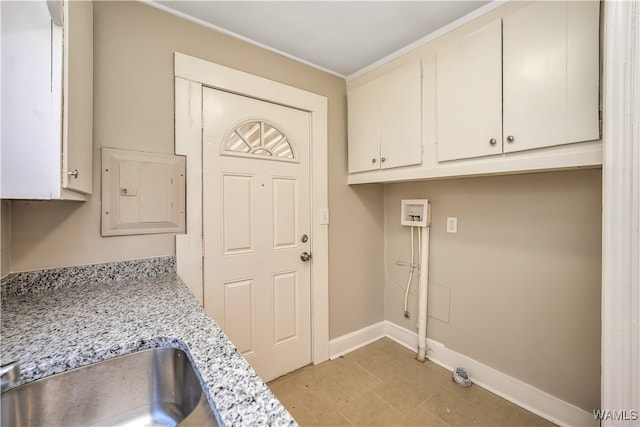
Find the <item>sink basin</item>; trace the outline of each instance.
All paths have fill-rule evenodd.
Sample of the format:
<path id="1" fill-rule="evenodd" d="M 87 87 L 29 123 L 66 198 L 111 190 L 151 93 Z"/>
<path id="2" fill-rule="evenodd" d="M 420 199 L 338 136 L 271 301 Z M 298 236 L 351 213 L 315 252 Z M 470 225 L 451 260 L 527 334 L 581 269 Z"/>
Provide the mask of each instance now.
<path id="1" fill-rule="evenodd" d="M 54 375 L 10 390 L 1 394 L 1 426 L 177 426 L 217 426 L 214 415 L 187 355 L 182 350 L 171 348 L 158 348 L 133 353 Z"/>

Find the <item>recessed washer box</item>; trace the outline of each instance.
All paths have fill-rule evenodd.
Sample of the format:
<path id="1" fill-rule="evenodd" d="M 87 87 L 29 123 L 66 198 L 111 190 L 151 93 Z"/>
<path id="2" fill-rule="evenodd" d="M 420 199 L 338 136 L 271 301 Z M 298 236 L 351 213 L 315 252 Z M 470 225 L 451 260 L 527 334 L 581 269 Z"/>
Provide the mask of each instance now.
<path id="1" fill-rule="evenodd" d="M 420 227 L 426 227 L 430 226 L 431 220 L 431 216 L 428 199 L 405 199 L 401 201 L 401 225 L 405 226 Z"/>
<path id="2" fill-rule="evenodd" d="M 142 152 L 107 148 L 102 148 L 102 236 L 162 233 L 185 233 L 185 157 L 167 154 Z"/>

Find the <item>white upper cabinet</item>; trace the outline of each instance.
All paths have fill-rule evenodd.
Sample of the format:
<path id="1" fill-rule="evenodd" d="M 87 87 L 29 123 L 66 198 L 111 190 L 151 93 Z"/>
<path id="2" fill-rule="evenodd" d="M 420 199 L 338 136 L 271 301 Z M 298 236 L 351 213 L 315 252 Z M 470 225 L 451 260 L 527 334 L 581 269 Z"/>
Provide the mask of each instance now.
<path id="1" fill-rule="evenodd" d="M 455 41 L 438 51 L 436 76 L 437 82 L 437 156 L 440 161 L 482 156 L 502 153 L 502 54 L 501 50 L 502 36 L 501 22 L 499 19 Z"/>
<path id="2" fill-rule="evenodd" d="M 93 101 L 93 11 L 91 1 L 0 2 L 2 42 L 2 141 L 1 150 L 2 166 L 1 197 L 12 199 L 58 199 L 85 200 L 92 189 L 92 161 L 93 139 L 92 133 Z"/>
<path id="3" fill-rule="evenodd" d="M 437 51 L 437 153 L 439 162 L 536 149 L 599 139 L 599 2 L 540 1 L 526 6 L 451 42 Z"/>
<path id="4" fill-rule="evenodd" d="M 93 129 L 93 9 L 91 1 L 64 1 L 64 8 L 65 13 L 64 30 L 65 38 L 63 55 L 64 59 L 63 84 L 63 136 L 62 140 L 63 154 L 63 188 L 88 194 L 92 192 Z"/>
<path id="5" fill-rule="evenodd" d="M 348 91 L 348 129 L 349 151 L 349 173 L 421 164 L 422 157 L 421 60 L 413 60 L 377 78 Z"/>
<path id="6" fill-rule="evenodd" d="M 503 23 L 504 45 L 504 149 L 505 153 L 599 139 L 599 1 L 547 1 L 536 2 L 517 12 L 504 17 Z"/>
<path id="7" fill-rule="evenodd" d="M 378 81 L 372 80 L 348 92 L 348 157 L 350 173 L 371 170 L 379 168 L 379 159 L 380 155 L 379 138 L 380 129 L 379 122 Z"/>
<path id="8" fill-rule="evenodd" d="M 416 60 L 389 72 L 379 78 L 380 128 L 380 168 L 393 168 L 403 166 L 420 164 L 422 160 L 422 148 L 421 73 L 421 65 L 420 60 Z"/>

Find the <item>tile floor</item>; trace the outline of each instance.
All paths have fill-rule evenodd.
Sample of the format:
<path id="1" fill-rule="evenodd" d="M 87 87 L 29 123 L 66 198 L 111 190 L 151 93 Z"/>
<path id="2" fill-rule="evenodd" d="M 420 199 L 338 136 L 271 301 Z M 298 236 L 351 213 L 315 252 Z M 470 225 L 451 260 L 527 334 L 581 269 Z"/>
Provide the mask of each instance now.
<path id="1" fill-rule="evenodd" d="M 416 361 L 414 353 L 389 339 L 384 338 L 335 360 L 299 369 L 267 384 L 301 426 L 502 426 L 506 427 L 525 426 L 554 426 L 545 420 L 475 385 L 468 388 L 461 387 L 452 382 L 450 372 L 429 361 L 422 363 Z"/>

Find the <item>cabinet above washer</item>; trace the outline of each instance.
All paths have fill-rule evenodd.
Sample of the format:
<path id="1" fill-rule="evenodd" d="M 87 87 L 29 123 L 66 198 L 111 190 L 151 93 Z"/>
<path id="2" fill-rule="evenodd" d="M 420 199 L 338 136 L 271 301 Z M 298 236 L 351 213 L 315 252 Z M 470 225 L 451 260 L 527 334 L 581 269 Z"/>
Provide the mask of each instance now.
<path id="1" fill-rule="evenodd" d="M 445 161 L 528 150 L 599 139 L 599 83 L 598 26 L 599 7 L 597 2 L 535 2 L 516 12 L 494 21 L 438 50 L 436 55 L 437 139 L 438 161 Z"/>
<path id="2" fill-rule="evenodd" d="M 347 183 L 392 182 L 466 176 L 521 173 L 602 166 L 602 143 L 600 139 L 600 3 L 590 1 L 537 1 L 529 2 L 509 1 L 373 70 L 348 82 L 348 89 L 360 87 L 361 81 L 369 81 L 402 63 L 420 58 L 422 62 L 422 154 L 414 163 L 402 167 L 355 172 L 350 171 Z"/>
<path id="3" fill-rule="evenodd" d="M 352 89 L 348 93 L 349 172 L 352 173 L 420 164 L 422 160 L 421 107 L 421 83 L 422 77 L 420 60 L 414 60 L 396 68 L 381 76 Z"/>

